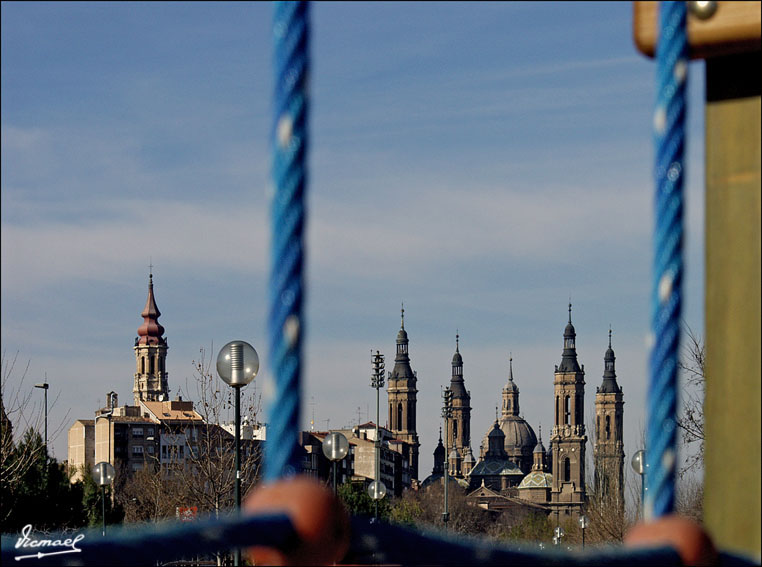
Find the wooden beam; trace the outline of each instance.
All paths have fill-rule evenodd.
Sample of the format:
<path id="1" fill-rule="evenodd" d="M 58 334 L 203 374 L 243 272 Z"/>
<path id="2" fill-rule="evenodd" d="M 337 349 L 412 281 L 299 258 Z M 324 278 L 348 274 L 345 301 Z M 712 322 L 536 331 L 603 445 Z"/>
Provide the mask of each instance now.
<path id="1" fill-rule="evenodd" d="M 761 21 L 762 1 L 717 1 L 717 11 L 710 17 L 703 20 L 689 13 L 688 18 L 688 38 L 691 59 L 696 59 L 749 51 L 759 51 L 762 46 L 761 31 Z M 650 57 L 654 56 L 658 33 L 658 1 L 634 1 L 633 6 L 633 35 L 635 44 L 640 52 Z"/>

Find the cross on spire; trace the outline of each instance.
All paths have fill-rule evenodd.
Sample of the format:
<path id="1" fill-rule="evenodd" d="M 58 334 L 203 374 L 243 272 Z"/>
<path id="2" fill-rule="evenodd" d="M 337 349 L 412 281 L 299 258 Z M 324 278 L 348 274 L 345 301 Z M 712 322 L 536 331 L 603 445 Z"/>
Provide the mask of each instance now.
<path id="1" fill-rule="evenodd" d="M 568 309 L 569 315 L 569 323 L 571 323 L 571 316 L 572 306 L 571 299 L 569 299 Z"/>
<path id="2" fill-rule="evenodd" d="M 459 352 L 459 333 L 457 328 L 456 331 L 456 352 Z"/>
<path id="3" fill-rule="evenodd" d="M 611 326 L 610 324 L 609 333 L 609 348 L 611 348 L 611 341 L 612 331 Z"/>
<path id="4" fill-rule="evenodd" d="M 402 302 L 401 305 L 401 328 L 404 329 L 404 302 Z"/>

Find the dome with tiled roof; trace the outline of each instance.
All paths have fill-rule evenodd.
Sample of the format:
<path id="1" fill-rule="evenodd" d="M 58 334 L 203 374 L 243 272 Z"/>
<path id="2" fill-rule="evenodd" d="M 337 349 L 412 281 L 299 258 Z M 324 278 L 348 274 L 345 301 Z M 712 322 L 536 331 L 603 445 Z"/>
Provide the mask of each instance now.
<path id="1" fill-rule="evenodd" d="M 552 474 L 545 472 L 535 470 L 526 475 L 518 486 L 519 489 L 532 488 L 552 488 Z"/>

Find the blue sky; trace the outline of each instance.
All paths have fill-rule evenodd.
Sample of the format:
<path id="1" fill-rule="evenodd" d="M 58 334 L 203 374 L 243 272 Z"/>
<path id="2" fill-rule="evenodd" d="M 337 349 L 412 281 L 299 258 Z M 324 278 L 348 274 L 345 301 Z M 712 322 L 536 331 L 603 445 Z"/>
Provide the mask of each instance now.
<path id="1" fill-rule="evenodd" d="M 512 353 L 523 415 L 547 442 L 552 420 L 553 367 L 560 361 L 568 301 L 571 296 L 580 362 L 586 365 L 588 424 L 611 325 L 619 380 L 625 392 L 626 453 L 637 451 L 644 425 L 650 280 L 652 121 L 655 63 L 637 53 L 632 41 L 632 3 L 464 3 L 325 3 L 312 6 L 311 138 L 308 237 L 307 339 L 303 423 L 335 427 L 374 417 L 369 350 L 382 350 L 390 367 L 404 300 L 412 366 L 418 373 L 422 479 L 430 472 L 439 423 L 440 387 L 449 381 L 457 328 L 473 409 L 473 450 L 492 422 Z M 192 395 L 192 364 L 202 348 L 217 350 L 231 339 L 245 339 L 256 347 L 264 363 L 256 388 L 269 380 L 265 318 L 267 311 L 269 144 L 272 84 L 269 3 L 67 3 L 2 2 L 2 349 L 32 363 L 25 388 L 47 376 L 58 402 L 51 412 L 51 429 L 62 423 L 64 430 L 52 444 L 56 458 L 66 459 L 66 430 L 74 419 L 91 417 L 110 389 L 130 401 L 135 366 L 132 346 L 146 297 L 149 262 L 153 262 L 156 296 L 169 344 L 168 367 L 171 392 Z M 703 334 L 703 65 L 690 65 L 685 321 Z"/>

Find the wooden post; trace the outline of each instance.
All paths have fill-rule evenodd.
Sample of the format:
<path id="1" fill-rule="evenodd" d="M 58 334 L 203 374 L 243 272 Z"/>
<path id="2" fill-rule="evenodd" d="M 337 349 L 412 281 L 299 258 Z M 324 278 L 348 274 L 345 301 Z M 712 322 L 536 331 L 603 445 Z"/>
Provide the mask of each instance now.
<path id="1" fill-rule="evenodd" d="M 762 341 L 761 281 L 762 232 L 760 158 L 762 151 L 760 124 L 760 2 L 719 2 L 716 13 L 704 21 L 689 15 L 688 28 L 691 57 L 706 59 L 705 158 L 705 300 L 706 394 L 704 407 L 705 429 L 704 521 L 718 548 L 760 557 L 762 524 L 761 498 L 762 472 L 760 448 L 762 431 L 760 374 L 762 367 L 760 348 Z M 656 2 L 634 2 L 634 32 L 636 46 L 646 55 L 653 56 L 657 33 Z"/>
<path id="2" fill-rule="evenodd" d="M 706 395 L 704 409 L 706 439 L 704 509 L 705 524 L 721 548 L 760 555 L 761 477 L 760 455 L 761 406 L 760 374 L 762 367 L 760 352 L 762 322 L 760 296 L 761 219 L 760 138 L 760 54 L 756 53 L 706 59 L 706 98 L 705 297 Z"/>

